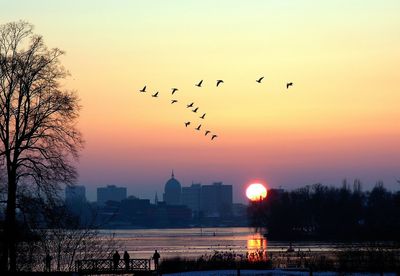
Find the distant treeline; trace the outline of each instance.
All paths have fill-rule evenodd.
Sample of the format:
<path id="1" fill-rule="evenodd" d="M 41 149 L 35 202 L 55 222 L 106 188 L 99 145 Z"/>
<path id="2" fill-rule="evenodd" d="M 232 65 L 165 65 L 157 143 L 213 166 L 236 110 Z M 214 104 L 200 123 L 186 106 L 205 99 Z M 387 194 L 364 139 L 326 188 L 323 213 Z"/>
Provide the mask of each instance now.
<path id="1" fill-rule="evenodd" d="M 266 199 L 258 202 L 254 202 L 249 206 L 248 211 L 252 226 L 264 232 L 268 238 L 278 240 L 326 240 L 345 241 L 400 240 L 400 192 L 391 192 L 386 189 L 382 182 L 378 182 L 374 188 L 370 191 L 363 192 L 361 182 L 357 179 L 351 187 L 345 180 L 341 188 L 327 186 L 320 184 L 308 186 L 291 191 L 287 191 L 275 189 L 270 190 Z"/>

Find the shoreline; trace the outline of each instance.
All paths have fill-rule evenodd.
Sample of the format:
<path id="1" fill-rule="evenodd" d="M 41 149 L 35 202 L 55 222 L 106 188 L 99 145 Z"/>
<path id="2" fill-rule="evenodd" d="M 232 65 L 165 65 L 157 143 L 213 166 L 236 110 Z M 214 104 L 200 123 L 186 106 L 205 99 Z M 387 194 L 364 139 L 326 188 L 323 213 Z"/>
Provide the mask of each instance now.
<path id="1" fill-rule="evenodd" d="M 170 273 L 162 274 L 169 276 L 235 276 L 239 275 L 243 276 L 310 276 L 310 271 L 291 270 L 275 269 L 270 270 L 240 270 L 240 275 L 237 270 L 219 270 L 197 271 Z M 344 275 L 343 273 L 347 273 L 345 275 L 360 276 L 382 276 L 380 275 L 389 276 L 395 276 L 399 275 L 395 272 L 385 272 L 381 273 L 373 272 L 345 272 L 323 271 L 316 272 L 312 272 L 312 276 L 335 276 Z"/>

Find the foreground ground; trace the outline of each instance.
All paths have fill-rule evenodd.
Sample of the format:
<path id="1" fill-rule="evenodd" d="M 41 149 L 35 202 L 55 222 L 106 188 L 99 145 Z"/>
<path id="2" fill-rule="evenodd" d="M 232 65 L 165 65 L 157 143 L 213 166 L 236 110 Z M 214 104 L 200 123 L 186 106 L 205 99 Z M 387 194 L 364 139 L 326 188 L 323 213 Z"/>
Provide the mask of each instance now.
<path id="1" fill-rule="evenodd" d="M 240 276 L 307 276 L 311 274 L 306 271 L 299 271 L 277 270 L 240 270 Z M 237 270 L 216 270 L 212 271 L 197 271 L 177 273 L 165 274 L 162 275 L 175 276 L 234 276 L 238 275 Z M 382 275 L 387 276 L 394 276 L 399 275 L 395 272 L 391 273 L 386 273 L 382 274 L 378 273 L 349 273 L 325 272 L 313 272 L 312 276 L 345 276 L 343 275 L 350 276 L 378 276 Z"/>

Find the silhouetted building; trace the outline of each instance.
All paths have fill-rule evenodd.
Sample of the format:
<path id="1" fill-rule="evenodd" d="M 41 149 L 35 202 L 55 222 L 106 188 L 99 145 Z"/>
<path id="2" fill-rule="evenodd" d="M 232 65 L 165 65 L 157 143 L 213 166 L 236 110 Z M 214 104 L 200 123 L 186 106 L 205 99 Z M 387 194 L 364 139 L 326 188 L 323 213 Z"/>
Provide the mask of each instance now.
<path id="1" fill-rule="evenodd" d="M 106 187 L 101 187 L 97 188 L 97 201 L 99 205 L 103 205 L 108 201 L 114 201 L 119 202 L 126 198 L 127 196 L 127 191 L 126 187 L 118 187 L 114 185 L 109 185 Z"/>
<path id="2" fill-rule="evenodd" d="M 181 192 L 181 184 L 176 180 L 174 176 L 174 172 L 172 171 L 171 179 L 168 180 L 165 185 L 163 197 L 164 202 L 168 205 L 178 205 L 180 204 Z"/>
<path id="3" fill-rule="evenodd" d="M 186 206 L 180 205 L 165 205 L 167 217 L 170 225 L 171 226 L 183 226 L 187 224 L 188 224 L 192 217 L 192 213 L 190 209 Z"/>
<path id="4" fill-rule="evenodd" d="M 158 205 L 158 201 L 159 203 L 157 192 L 156 192 L 154 200 L 154 204 L 157 205 Z"/>
<path id="5" fill-rule="evenodd" d="M 195 217 L 199 215 L 201 205 L 201 184 L 192 184 L 191 186 L 187 187 L 182 187 L 181 200 L 182 205 L 184 205 L 188 207 L 192 210 L 192 216 Z"/>
<path id="6" fill-rule="evenodd" d="M 80 186 L 77 185 L 73 186 L 67 186 L 65 190 L 65 201 L 68 202 L 85 202 L 86 200 L 86 194 L 85 196 L 86 191 L 84 186 Z"/>
<path id="7" fill-rule="evenodd" d="M 119 213 L 122 219 L 129 222 L 133 225 L 140 226 L 145 226 L 149 225 L 149 209 L 151 206 L 149 199 L 140 199 L 133 196 L 129 196 L 128 198 L 121 201 Z"/>
<path id="8" fill-rule="evenodd" d="M 190 209 L 186 206 L 180 205 L 168 205 L 164 202 L 159 202 L 156 208 L 150 209 L 149 219 L 151 217 L 153 222 L 152 227 L 182 227 L 187 226 L 190 222 L 192 217 L 192 213 Z"/>
<path id="9" fill-rule="evenodd" d="M 67 186 L 65 190 L 65 202 L 66 206 L 70 213 L 74 215 L 75 217 L 79 219 L 79 225 L 84 226 L 90 224 L 93 214 L 93 210 L 89 204 L 86 199 L 86 190 L 84 186 Z"/>
<path id="10" fill-rule="evenodd" d="M 247 210 L 248 206 L 244 204 L 238 203 L 233 203 L 232 206 L 232 215 L 235 217 L 247 217 Z"/>
<path id="11" fill-rule="evenodd" d="M 201 210 L 205 216 L 212 217 L 224 217 L 232 215 L 232 185 L 225 185 L 221 182 L 217 182 L 210 185 L 203 185 L 201 189 Z"/>
<path id="12" fill-rule="evenodd" d="M 121 217 L 120 212 L 121 202 L 119 201 L 107 200 L 102 204 L 98 206 L 97 205 L 96 216 L 96 224 L 112 228 L 117 228 L 125 225 L 128 223 L 125 223 Z"/>

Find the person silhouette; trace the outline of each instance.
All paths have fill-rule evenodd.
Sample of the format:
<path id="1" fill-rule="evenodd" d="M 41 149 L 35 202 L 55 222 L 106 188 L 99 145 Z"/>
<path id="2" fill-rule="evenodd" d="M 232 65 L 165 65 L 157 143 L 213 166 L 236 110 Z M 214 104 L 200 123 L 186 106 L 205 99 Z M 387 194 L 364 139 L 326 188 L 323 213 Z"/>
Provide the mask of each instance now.
<path id="1" fill-rule="evenodd" d="M 155 268 L 155 270 L 158 270 L 159 264 L 160 255 L 157 251 L 156 249 L 154 255 L 153 253 L 153 257 Z"/>
<path id="2" fill-rule="evenodd" d="M 117 250 L 113 255 L 113 259 L 114 269 L 118 269 L 119 259 L 120 261 L 120 256 Z"/>
<path id="3" fill-rule="evenodd" d="M 126 251 L 125 250 L 123 257 L 125 264 L 126 271 L 127 270 L 129 270 L 129 263 L 130 257 L 128 252 Z"/>

